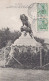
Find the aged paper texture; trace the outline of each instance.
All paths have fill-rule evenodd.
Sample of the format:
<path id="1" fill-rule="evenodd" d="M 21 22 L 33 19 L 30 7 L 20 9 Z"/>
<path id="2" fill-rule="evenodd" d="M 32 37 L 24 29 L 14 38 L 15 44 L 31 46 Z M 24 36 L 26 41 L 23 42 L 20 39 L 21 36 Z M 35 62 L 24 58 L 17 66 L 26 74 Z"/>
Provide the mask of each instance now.
<path id="1" fill-rule="evenodd" d="M 0 0 L 0 81 L 49 81 L 49 0 Z"/>

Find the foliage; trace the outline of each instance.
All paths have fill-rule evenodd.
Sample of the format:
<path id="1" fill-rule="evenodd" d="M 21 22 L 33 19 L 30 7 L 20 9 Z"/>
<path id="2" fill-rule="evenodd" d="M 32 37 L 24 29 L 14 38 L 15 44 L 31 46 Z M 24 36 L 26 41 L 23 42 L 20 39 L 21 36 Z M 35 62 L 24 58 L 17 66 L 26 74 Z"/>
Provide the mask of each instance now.
<path id="1" fill-rule="evenodd" d="M 44 39 L 36 37 L 33 38 L 38 42 L 40 42 L 43 46 L 44 42 Z"/>
<path id="2" fill-rule="evenodd" d="M 2 30 L 0 30 L 0 49 L 3 47 L 5 47 L 8 41 L 11 40 L 13 42 L 17 39 L 18 39 L 21 34 L 19 31 L 17 31 L 11 32 L 8 27 L 6 28 L 5 28 Z"/>

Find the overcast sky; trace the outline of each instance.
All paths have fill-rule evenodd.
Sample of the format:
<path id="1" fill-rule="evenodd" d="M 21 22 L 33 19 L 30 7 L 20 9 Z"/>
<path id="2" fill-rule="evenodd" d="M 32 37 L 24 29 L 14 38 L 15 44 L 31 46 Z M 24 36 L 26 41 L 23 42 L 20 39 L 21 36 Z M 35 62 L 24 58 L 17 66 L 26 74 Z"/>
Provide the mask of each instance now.
<path id="1" fill-rule="evenodd" d="M 22 23 L 20 19 L 20 14 L 26 14 L 24 15 L 28 16 L 28 18 L 31 24 L 34 35 L 42 38 L 49 38 L 49 30 L 45 32 L 38 32 L 37 29 L 37 21 L 35 21 L 37 20 L 33 21 L 35 17 L 36 18 L 37 17 L 36 10 L 36 3 L 35 5 L 32 9 L 31 15 L 32 13 L 32 19 L 28 14 L 28 8 L 27 7 L 31 4 L 35 2 L 37 2 L 38 3 L 43 1 L 44 2 L 48 2 L 48 0 L 40 0 L 42 1 L 39 0 L 35 1 L 37 0 L 32 1 L 34 0 L 25 0 L 27 1 L 23 0 L 0 0 L 0 29 L 4 28 L 5 27 L 6 28 L 7 27 L 11 28 L 9 29 L 13 31 L 14 30 L 20 30 L 20 29 L 22 25 Z M 25 5 L 26 8 L 18 8 L 20 4 L 21 7 Z M 49 4 L 48 5 L 49 7 Z M 34 13 L 33 14 L 33 12 L 34 12 Z M 49 19 L 48 18 L 48 20 L 49 20 Z M 48 23 L 49 23 L 49 22 L 48 21 Z"/>

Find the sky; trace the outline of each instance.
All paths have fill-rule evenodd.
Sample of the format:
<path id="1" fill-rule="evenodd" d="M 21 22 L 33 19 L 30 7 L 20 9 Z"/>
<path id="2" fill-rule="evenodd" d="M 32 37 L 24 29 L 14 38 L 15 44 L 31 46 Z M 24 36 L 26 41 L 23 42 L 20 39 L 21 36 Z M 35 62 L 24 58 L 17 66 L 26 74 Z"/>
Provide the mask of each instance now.
<path id="1" fill-rule="evenodd" d="M 35 5 L 31 8 L 32 9 L 28 11 L 28 6 L 32 6 L 33 3 L 44 3 L 48 3 L 48 10 L 49 8 L 49 4 L 48 0 L 36 0 L 38 1 L 34 0 L 35 1 L 31 0 L 25 0 L 27 1 L 23 0 L 0 0 L 0 29 L 9 27 L 11 31 L 18 30 L 19 30 L 19 32 L 22 25 L 22 21 L 21 23 L 20 16 L 21 14 L 25 14 L 28 18 L 30 23 L 31 23 L 32 30 L 34 35 L 38 37 L 44 38 L 48 38 L 49 40 L 49 29 L 48 27 L 48 31 L 37 31 L 37 21 L 33 19 L 35 19 L 37 18 L 37 12 L 36 14 L 37 11 L 36 4 L 33 4 Z M 48 16 L 48 24 L 49 22 L 49 14 Z M 22 5 L 24 7 L 25 5 L 26 8 L 22 8 Z M 49 23 L 48 26 L 49 28 Z M 19 7 L 20 5 L 20 9 Z M 49 13 L 49 12 L 48 11 L 48 13 Z M 31 15 L 30 16 L 30 14 L 31 14 Z"/>

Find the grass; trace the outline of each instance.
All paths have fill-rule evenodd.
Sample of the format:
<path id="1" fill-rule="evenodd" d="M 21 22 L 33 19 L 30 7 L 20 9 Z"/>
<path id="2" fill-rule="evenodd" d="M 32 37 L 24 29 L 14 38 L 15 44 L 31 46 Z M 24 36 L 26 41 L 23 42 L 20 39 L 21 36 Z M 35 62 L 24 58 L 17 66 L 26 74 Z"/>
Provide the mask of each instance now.
<path id="1" fill-rule="evenodd" d="M 25 69 L 20 69 L 6 68 L 0 68 L 0 81 L 49 81 L 49 71 L 41 70 L 37 70 L 27 69 L 29 70 Z"/>

